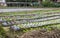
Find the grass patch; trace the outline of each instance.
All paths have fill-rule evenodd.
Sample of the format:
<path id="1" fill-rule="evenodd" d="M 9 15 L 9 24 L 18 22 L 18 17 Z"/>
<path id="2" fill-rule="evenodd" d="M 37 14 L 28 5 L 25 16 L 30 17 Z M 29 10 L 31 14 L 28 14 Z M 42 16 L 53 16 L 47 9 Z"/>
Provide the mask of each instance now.
<path id="1" fill-rule="evenodd" d="M 0 38 L 6 38 L 6 32 L 2 27 L 1 25 L 0 27 Z"/>

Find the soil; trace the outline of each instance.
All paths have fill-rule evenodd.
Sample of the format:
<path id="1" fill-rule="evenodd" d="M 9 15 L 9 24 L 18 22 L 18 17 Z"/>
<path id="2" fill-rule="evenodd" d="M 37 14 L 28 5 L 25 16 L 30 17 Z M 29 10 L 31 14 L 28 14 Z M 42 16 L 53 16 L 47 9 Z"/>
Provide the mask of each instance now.
<path id="1" fill-rule="evenodd" d="M 20 38 L 60 38 L 60 30 L 56 29 L 50 31 L 42 30 L 36 30 L 29 32 L 26 33 L 21 36 Z"/>

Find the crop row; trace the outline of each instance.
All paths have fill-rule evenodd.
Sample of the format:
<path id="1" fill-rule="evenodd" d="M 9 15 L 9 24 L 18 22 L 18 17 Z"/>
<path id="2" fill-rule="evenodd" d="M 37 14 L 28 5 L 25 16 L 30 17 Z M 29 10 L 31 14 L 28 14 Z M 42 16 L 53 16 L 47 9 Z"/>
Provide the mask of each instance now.
<path id="1" fill-rule="evenodd" d="M 40 13 L 42 14 L 34 14 L 22 15 L 14 15 L 4 16 L 0 16 L 0 18 L 12 18 L 17 19 L 15 18 L 20 19 L 28 19 L 39 18 L 44 17 L 53 16 L 60 15 L 60 13 L 43 13 L 45 14 Z"/>
<path id="2" fill-rule="evenodd" d="M 41 22 L 37 22 L 29 23 L 17 25 L 23 28 L 25 28 L 36 27 L 46 25 L 53 24 L 60 23 L 60 19 L 55 19 L 57 20 L 53 20 Z"/>

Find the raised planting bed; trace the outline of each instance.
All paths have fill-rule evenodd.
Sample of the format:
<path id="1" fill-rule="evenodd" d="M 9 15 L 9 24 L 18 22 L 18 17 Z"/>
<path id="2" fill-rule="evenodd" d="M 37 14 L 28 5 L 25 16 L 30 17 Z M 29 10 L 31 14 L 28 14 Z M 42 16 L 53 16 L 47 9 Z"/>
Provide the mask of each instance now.
<path id="1" fill-rule="evenodd" d="M 18 12 L 11 12 L 1 13 L 0 16 L 11 15 L 18 15 L 29 14 L 39 14 L 43 13 L 41 14 L 45 13 L 49 13 L 53 12 L 51 13 L 56 12 L 60 12 L 60 9 L 56 9 L 52 10 L 42 10 L 30 11 Z"/>
<path id="2" fill-rule="evenodd" d="M 47 21 L 39 22 L 27 23 L 18 25 L 16 26 L 20 26 L 22 28 L 26 28 L 35 27 L 47 25 L 52 24 L 60 23 L 60 19 L 55 19 L 57 20 L 51 20 Z"/>

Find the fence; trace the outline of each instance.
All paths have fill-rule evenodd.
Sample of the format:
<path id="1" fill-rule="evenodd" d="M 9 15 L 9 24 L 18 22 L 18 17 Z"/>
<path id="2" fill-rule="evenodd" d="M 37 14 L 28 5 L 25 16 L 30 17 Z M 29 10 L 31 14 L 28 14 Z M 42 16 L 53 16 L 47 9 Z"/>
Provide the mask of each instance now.
<path id="1" fill-rule="evenodd" d="M 37 2 L 7 2 L 7 6 L 10 7 L 10 6 L 17 7 L 28 7 L 37 6 L 35 5 L 39 6 L 39 3 Z"/>

